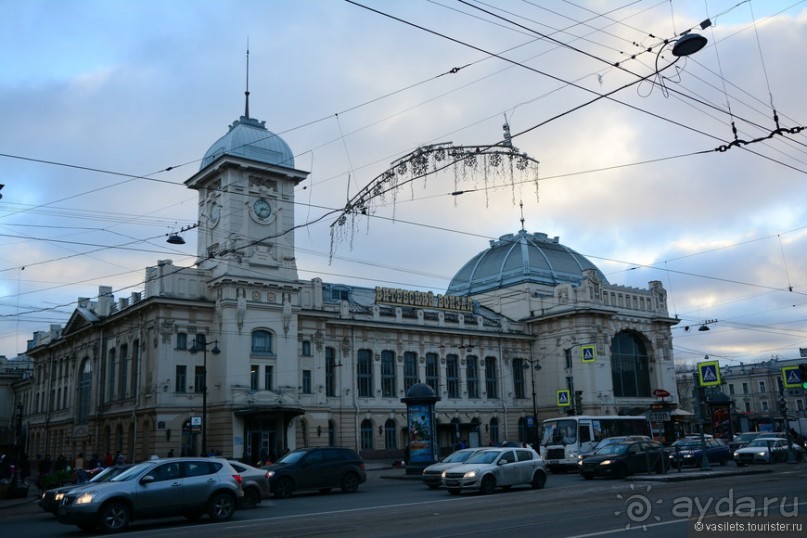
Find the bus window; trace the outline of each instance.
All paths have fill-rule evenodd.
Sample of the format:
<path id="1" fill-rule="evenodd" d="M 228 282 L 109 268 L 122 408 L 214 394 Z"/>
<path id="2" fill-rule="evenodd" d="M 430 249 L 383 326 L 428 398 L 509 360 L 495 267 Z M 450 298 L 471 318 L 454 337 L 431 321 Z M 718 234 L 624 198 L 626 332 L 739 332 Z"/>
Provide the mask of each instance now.
<path id="1" fill-rule="evenodd" d="M 580 423 L 579 428 L 579 443 L 586 443 L 592 440 L 591 436 L 590 427 L 590 423 Z"/>

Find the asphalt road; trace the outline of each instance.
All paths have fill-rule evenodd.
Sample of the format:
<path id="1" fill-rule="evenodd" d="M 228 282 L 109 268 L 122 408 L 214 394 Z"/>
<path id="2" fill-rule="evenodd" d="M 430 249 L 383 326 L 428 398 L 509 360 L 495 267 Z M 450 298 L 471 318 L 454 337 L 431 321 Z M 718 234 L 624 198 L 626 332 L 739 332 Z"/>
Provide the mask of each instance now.
<path id="1" fill-rule="evenodd" d="M 807 531 L 807 464 L 767 466 L 769 473 L 671 482 L 654 480 L 583 480 L 575 474 L 550 476 L 545 489 L 514 488 L 487 496 L 465 494 L 455 497 L 443 491 L 431 491 L 415 480 L 391 479 L 384 476 L 402 476 L 402 472 L 372 471 L 357 494 L 301 494 L 285 500 L 265 500 L 257 509 L 238 512 L 232 521 L 218 524 L 190 523 L 180 518 L 136 522 L 125 536 L 222 537 L 233 538 L 263 536 L 303 537 L 325 536 L 330 537 L 404 537 L 417 536 L 444 537 L 509 536 L 550 537 L 628 535 L 661 537 L 702 536 L 804 536 Z M 77 528 L 60 524 L 32 503 L 23 507 L 0 510 L 0 526 L 5 537 L 87 536 Z M 799 533 L 782 525 L 802 525 Z M 733 529 L 727 533 L 712 532 L 717 528 Z M 765 527 L 774 533 L 760 533 Z"/>

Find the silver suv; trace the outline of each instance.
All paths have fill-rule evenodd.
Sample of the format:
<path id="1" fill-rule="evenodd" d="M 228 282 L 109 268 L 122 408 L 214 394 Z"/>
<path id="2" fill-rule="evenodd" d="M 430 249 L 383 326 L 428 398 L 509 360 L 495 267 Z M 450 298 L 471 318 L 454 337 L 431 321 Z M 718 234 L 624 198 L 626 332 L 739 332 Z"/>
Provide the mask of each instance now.
<path id="1" fill-rule="evenodd" d="M 547 476 L 545 465 L 539 454 L 530 448 L 489 448 L 473 454 L 465 463 L 452 467 L 444 471 L 442 475 L 442 483 L 451 495 L 456 495 L 465 490 L 477 490 L 482 494 L 492 493 L 496 487 L 503 487 L 508 488 L 514 485 L 527 484 L 536 489 L 543 488 L 546 482 Z"/>
<path id="2" fill-rule="evenodd" d="M 207 513 L 212 521 L 225 521 L 230 519 L 235 511 L 239 498 L 243 496 L 241 477 L 225 460 L 209 458 L 173 458 L 161 460 L 151 460 L 136 465 L 107 482 L 71 491 L 65 494 L 58 508 L 57 516 L 62 523 L 75 525 L 84 530 L 93 530 L 99 526 L 103 532 L 117 532 L 126 529 L 132 521 L 142 518 L 153 518 L 183 515 L 190 519 L 196 519 Z"/>

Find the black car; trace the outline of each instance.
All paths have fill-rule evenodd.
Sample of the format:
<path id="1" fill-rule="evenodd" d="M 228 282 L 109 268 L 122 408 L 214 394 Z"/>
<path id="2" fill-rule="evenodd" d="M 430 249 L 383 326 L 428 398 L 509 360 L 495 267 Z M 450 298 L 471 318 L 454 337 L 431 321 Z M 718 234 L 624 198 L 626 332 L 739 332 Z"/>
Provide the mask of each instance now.
<path id="1" fill-rule="evenodd" d="M 289 498 L 295 491 L 310 490 L 318 490 L 322 493 L 327 493 L 334 488 L 340 488 L 343 492 L 352 493 L 357 491 L 360 484 L 366 482 L 366 474 L 363 460 L 355 450 L 335 447 L 316 447 L 297 449 L 286 454 L 272 464 L 263 467 L 270 482 L 271 491 L 276 498 Z"/>
<path id="2" fill-rule="evenodd" d="M 667 450 L 671 466 L 676 468 L 684 466 L 697 466 L 701 465 L 703 450 L 701 445 L 701 441 L 697 439 L 688 438 L 674 442 Z M 706 453 L 710 464 L 717 463 L 724 466 L 732 457 L 729 447 L 725 444 L 718 440 L 713 438 L 705 438 Z"/>
<path id="3" fill-rule="evenodd" d="M 647 473 L 651 472 L 662 473 L 666 470 L 666 457 L 662 444 L 655 441 L 647 440 L 645 441 L 631 441 L 615 443 L 604 446 L 591 455 L 583 456 L 578 460 L 578 465 L 581 476 L 587 480 L 592 479 L 596 476 L 610 476 L 618 478 L 622 478 L 635 473 Z"/>

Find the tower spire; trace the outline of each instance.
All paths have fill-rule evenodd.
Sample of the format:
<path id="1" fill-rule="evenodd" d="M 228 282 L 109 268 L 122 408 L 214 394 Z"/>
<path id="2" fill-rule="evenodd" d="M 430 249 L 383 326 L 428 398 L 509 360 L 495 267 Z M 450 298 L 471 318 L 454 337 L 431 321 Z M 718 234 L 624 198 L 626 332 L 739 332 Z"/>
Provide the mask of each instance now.
<path id="1" fill-rule="evenodd" d="M 250 96 L 249 87 L 249 38 L 247 42 L 246 57 L 246 79 L 245 102 L 245 117 L 249 119 L 249 94 Z"/>
<path id="2" fill-rule="evenodd" d="M 525 221 L 523 209 L 523 201 L 520 201 L 519 206 L 520 206 L 521 216 L 520 220 L 521 224 L 521 230 L 525 232 L 525 226 L 524 228 Z"/>

